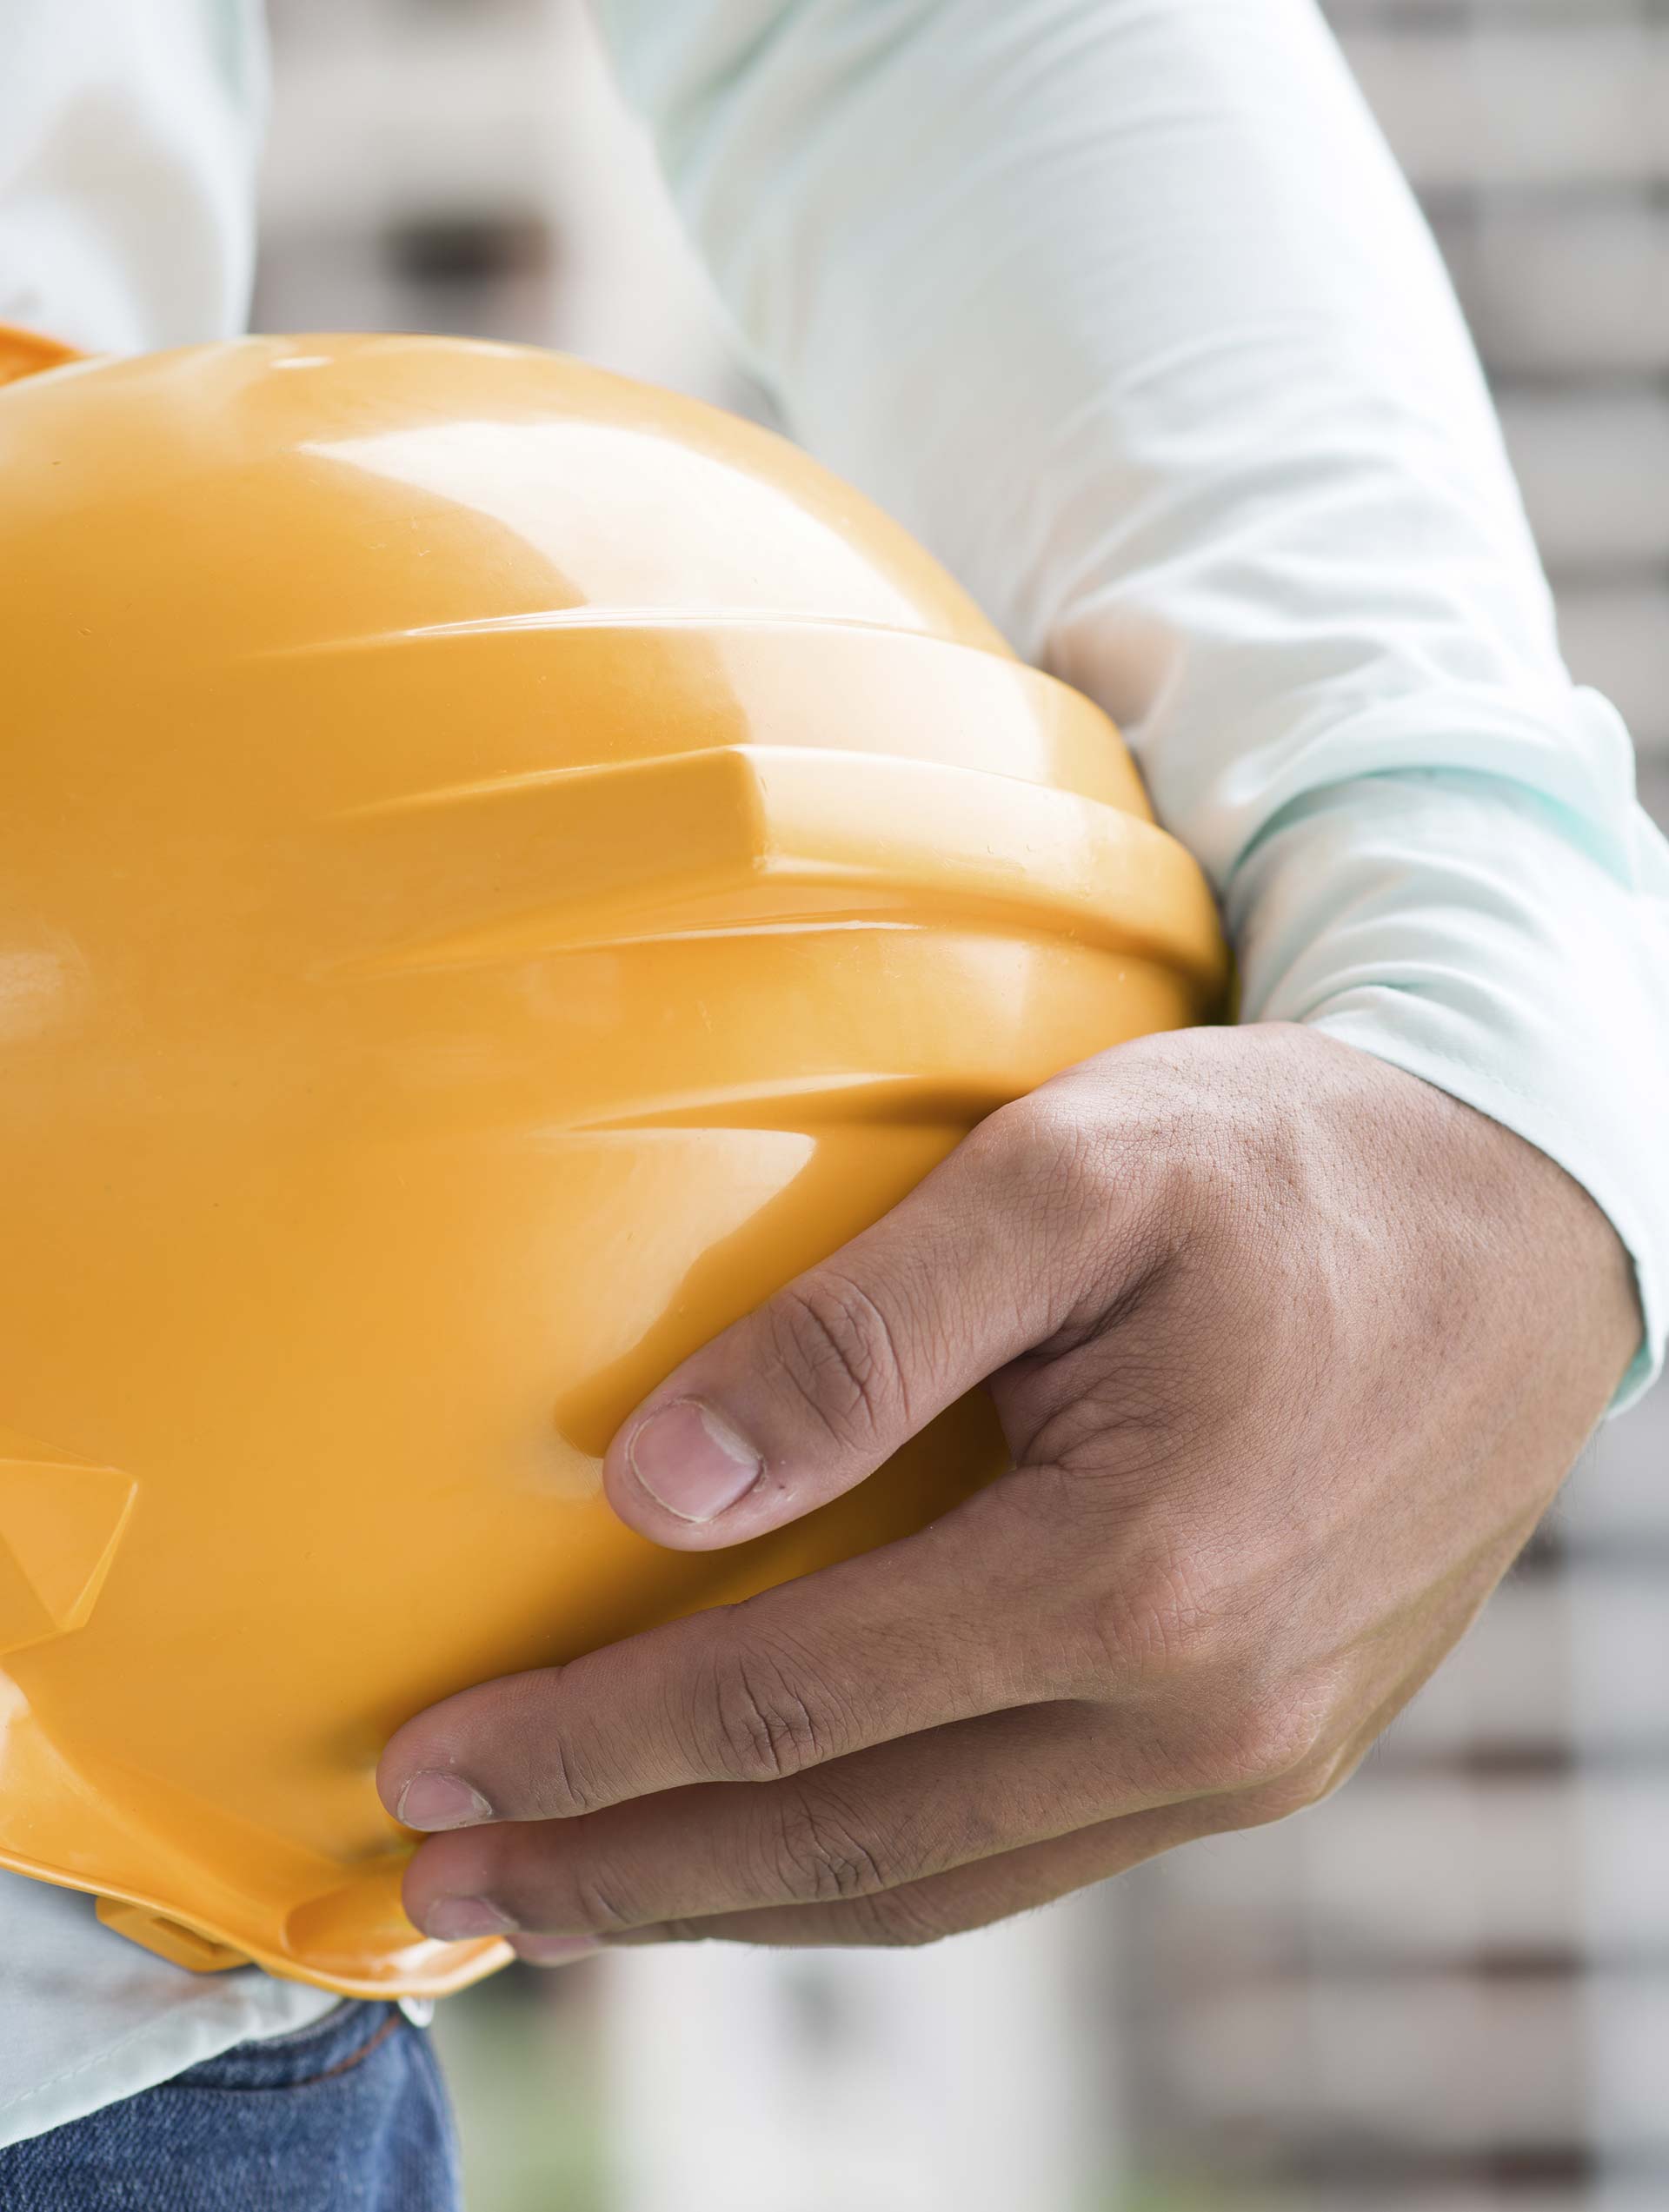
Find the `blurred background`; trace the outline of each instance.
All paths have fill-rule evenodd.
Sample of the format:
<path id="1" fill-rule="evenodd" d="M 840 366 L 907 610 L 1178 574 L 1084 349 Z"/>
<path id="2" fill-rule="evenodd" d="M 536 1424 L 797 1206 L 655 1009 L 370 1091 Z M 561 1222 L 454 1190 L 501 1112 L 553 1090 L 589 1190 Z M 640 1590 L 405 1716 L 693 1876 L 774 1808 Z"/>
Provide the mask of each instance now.
<path id="1" fill-rule="evenodd" d="M 1340 1798 L 1291 1824 L 1194 1847 L 1015 1928 L 903 1956 L 638 1951 L 542 1977 L 520 1970 L 442 2008 L 436 2028 L 459 2102 L 473 2212 L 1333 2212 L 1408 2206 L 1420 2212 L 1661 2212 L 1669 2203 L 1669 1392 L 1602 1436 L 1560 1509 L 1461 1652 Z M 1669 14 L 1666 0 L 1336 0 L 1328 12 L 1436 228 L 1491 373 L 1558 598 L 1571 667 L 1622 706 L 1639 741 L 1647 805 L 1669 822 Z M 256 327 L 435 329 L 550 343 L 758 415 L 766 411 L 680 238 L 641 136 L 618 105 L 578 0 L 269 0 L 276 73 Z"/>

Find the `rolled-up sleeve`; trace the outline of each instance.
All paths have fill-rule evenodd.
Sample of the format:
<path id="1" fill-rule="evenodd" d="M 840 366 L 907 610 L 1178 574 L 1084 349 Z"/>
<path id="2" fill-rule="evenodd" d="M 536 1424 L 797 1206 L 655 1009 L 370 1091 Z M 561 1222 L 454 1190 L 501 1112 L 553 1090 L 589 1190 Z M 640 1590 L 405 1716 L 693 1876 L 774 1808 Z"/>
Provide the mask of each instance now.
<path id="1" fill-rule="evenodd" d="M 1629 1403 L 1655 1372 L 1669 1325 L 1669 849 L 1637 803 L 1628 733 L 1605 700 L 1573 684 L 1559 656 L 1550 601 L 1478 365 L 1431 239 L 1311 0 L 602 0 L 600 12 L 628 93 L 648 116 L 676 196 L 749 352 L 800 439 L 910 524 L 965 581 L 1024 654 L 1091 692 L 1126 728 L 1162 818 L 1211 872 L 1239 953 L 1246 1017 L 1301 1020 L 1443 1087 L 1539 1146 L 1589 1190 L 1634 1256 L 1647 1334 L 1617 1402 Z"/>

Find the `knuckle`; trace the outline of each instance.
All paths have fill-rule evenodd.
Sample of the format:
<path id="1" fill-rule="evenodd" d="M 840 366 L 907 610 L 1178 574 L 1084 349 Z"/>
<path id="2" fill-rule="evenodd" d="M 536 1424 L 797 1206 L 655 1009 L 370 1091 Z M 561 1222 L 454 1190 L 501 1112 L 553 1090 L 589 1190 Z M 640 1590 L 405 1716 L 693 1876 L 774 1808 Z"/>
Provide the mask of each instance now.
<path id="1" fill-rule="evenodd" d="M 1320 1750 L 1287 1773 L 1257 1788 L 1242 1799 L 1239 1825 L 1247 1827 L 1273 1824 L 1317 1806 L 1335 1793 L 1356 1770 L 1364 1753 L 1361 1746 L 1347 1746 L 1333 1751 Z"/>
<path id="2" fill-rule="evenodd" d="M 798 1789 L 787 1797 L 775 1814 L 770 1846 L 770 1872 L 775 1887 L 797 1903 L 826 1903 L 866 1896 L 886 1889 L 887 1878 L 874 1846 L 861 1835 L 860 1823 L 825 1790 Z"/>
<path id="3" fill-rule="evenodd" d="M 798 1667 L 771 1653 L 752 1647 L 721 1651 L 713 1668 L 709 1692 L 714 1749 L 721 1779 L 740 1782 L 784 1780 L 841 1752 L 841 1732 L 822 1693 L 802 1683 Z"/>
<path id="4" fill-rule="evenodd" d="M 1251 1793 L 1295 1810 L 1315 1800 L 1305 1793 L 1337 1763 L 1328 1758 L 1323 1744 L 1328 1721 L 1327 1703 L 1300 1684 L 1241 1700 L 1215 1734 L 1208 1754 L 1212 1781 L 1218 1790 L 1231 1793 Z"/>
<path id="5" fill-rule="evenodd" d="M 569 1819 L 590 1812 L 602 1800 L 587 1780 L 571 1745 L 564 1742 L 561 1730 L 529 1741 L 524 1756 L 523 1800 L 533 1810 L 532 1817 Z"/>
<path id="6" fill-rule="evenodd" d="M 1120 1193 L 1119 1147 L 1107 1128 L 1089 1116 L 1068 1089 L 1047 1088 L 992 1115 L 977 1133 L 1001 1171 L 996 1186 L 1007 1192 L 1032 1222 L 1048 1229 L 1069 1228 L 1077 1235 L 1112 1208 Z"/>
<path id="7" fill-rule="evenodd" d="M 1329 1796 L 1336 1784 L 1326 1778 L 1325 1766 L 1300 1770 L 1247 1794 L 1240 1802 L 1237 1823 L 1243 1830 L 1274 1824 L 1315 1807 Z"/>
<path id="8" fill-rule="evenodd" d="M 575 1709 L 564 1692 L 562 1669 L 535 1670 L 486 1687 L 488 1700 L 479 1710 L 489 1730 L 499 1768 L 492 1794 L 499 1806 L 518 1818 L 563 1818 L 591 1811 L 606 1798 L 599 1777 L 589 1772 L 592 1757 L 575 1744 Z"/>
<path id="9" fill-rule="evenodd" d="M 524 1850 L 502 1872 L 493 1889 L 522 1928 L 538 1934 L 591 1934 L 607 1936 L 626 1932 L 641 1924 L 644 1917 L 618 1866 L 582 1863 L 563 1865 Z"/>
<path id="10" fill-rule="evenodd" d="M 1265 1629 L 1251 1642 L 1230 1594 L 1185 1562 L 1171 1561 L 1134 1578 L 1126 1590 L 1098 1595 L 1094 1650 L 1106 1674 L 1099 1694 L 1131 1695 L 1154 1717 L 1154 1779 L 1180 1794 L 1237 1797 L 1260 1792 L 1293 1796 L 1295 1810 L 1312 1777 L 1332 1770 L 1343 1685 L 1333 1666 L 1295 1667 L 1280 1654 L 1279 1636 Z"/>
<path id="11" fill-rule="evenodd" d="M 773 1350 L 780 1372 L 794 1393 L 839 1447 L 861 1449 L 872 1441 L 903 1397 L 902 1365 L 891 1325 L 873 1297 L 859 1285 L 831 1269 L 823 1269 L 790 1286 L 772 1305 Z"/>
<path id="12" fill-rule="evenodd" d="M 632 1901 L 613 1876 L 605 1879 L 596 1870 L 578 1869 L 571 1877 L 573 1924 L 584 1932 L 605 1936 L 625 1932 L 639 1924 L 643 1916 L 633 1909 Z"/>
<path id="13" fill-rule="evenodd" d="M 1113 1685 L 1145 1687 L 1206 1674 L 1221 1657 L 1225 1640 L 1222 1621 L 1196 1575 L 1180 1557 L 1170 1556 L 1094 1596 L 1092 1641 Z"/>
<path id="14" fill-rule="evenodd" d="M 885 1948 L 918 1949 L 936 1943 L 961 1931 L 963 1924 L 908 1886 L 878 1892 L 851 1901 L 847 1907 L 865 1943 Z"/>
<path id="15" fill-rule="evenodd" d="M 970 1141 L 985 1148 L 987 1186 L 996 1196 L 991 1230 L 1022 1252 L 1051 1324 L 1047 1341 L 1052 1352 L 1067 1351 L 1106 1329 L 1139 1303 L 1162 1271 L 1178 1239 L 1177 1219 L 1164 1179 L 1153 1171 L 1154 1147 L 1123 1121 L 1087 1106 L 1081 1085 L 1059 1081 L 989 1116 Z"/>

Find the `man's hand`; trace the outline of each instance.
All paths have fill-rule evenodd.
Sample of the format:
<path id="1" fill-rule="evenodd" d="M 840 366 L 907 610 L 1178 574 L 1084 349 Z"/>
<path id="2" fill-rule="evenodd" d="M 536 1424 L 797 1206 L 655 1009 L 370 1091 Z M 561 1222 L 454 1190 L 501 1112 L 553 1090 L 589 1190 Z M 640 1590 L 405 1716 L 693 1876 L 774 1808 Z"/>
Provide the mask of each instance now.
<path id="1" fill-rule="evenodd" d="M 1460 1637 L 1546 1507 L 1634 1352 L 1640 1325 L 1626 1254 L 1595 1205 L 1541 1152 L 1414 1078 L 1301 1028 L 1258 1026 L 1154 1038 L 1110 1051 L 988 1119 L 893 1213 L 685 1363 L 628 1422 L 607 1456 L 608 1494 L 626 1521 L 666 1546 L 724 1547 L 795 1518 L 864 1478 L 937 1412 L 984 1380 L 1001 1416 L 1016 1469 L 917 1537 L 732 1607 L 675 1623 L 561 1668 L 489 1683 L 437 1704 L 397 1732 L 380 1770 L 384 1803 L 415 1827 L 456 1830 L 422 1845 L 405 1880 L 412 1918 L 438 1936 L 511 1930 L 524 1956 L 556 1961 L 606 1942 L 713 1936 L 773 1943 L 910 1943 L 987 1923 L 1117 1871 L 1191 1837 L 1272 1821 L 1331 1791 Z"/>

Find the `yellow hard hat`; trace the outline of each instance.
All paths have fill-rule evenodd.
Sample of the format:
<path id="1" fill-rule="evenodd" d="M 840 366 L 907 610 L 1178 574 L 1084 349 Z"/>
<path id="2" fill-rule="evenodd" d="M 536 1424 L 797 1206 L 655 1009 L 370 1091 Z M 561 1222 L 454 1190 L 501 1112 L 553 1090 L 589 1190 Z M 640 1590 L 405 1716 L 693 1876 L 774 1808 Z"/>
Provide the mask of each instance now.
<path id="1" fill-rule="evenodd" d="M 675 1362 L 901 1198 L 983 1114 L 1099 1047 L 1219 1012 L 1227 967 L 1210 895 L 1194 862 L 1156 827 L 1115 730 L 1084 698 L 1018 662 L 968 600 L 900 529 L 785 442 L 718 412 L 535 350 L 426 337 L 250 340 L 52 369 L 0 391 L 0 608 L 7 698 L 0 769 L 0 1864 L 98 1894 L 108 1922 L 185 1966 L 243 1962 L 354 1995 L 445 1991 L 504 1963 L 502 1944 L 425 1941 L 401 1913 L 398 1877 L 414 1841 L 379 1806 L 373 1770 L 393 1728 L 438 1697 L 752 1591 L 909 1531 L 999 1468 L 1002 1445 L 982 1397 L 957 1405 L 867 1485 L 797 1525 L 728 1552 L 669 1553 L 624 1528 L 600 1495 L 599 1458 L 615 1426 Z"/>

